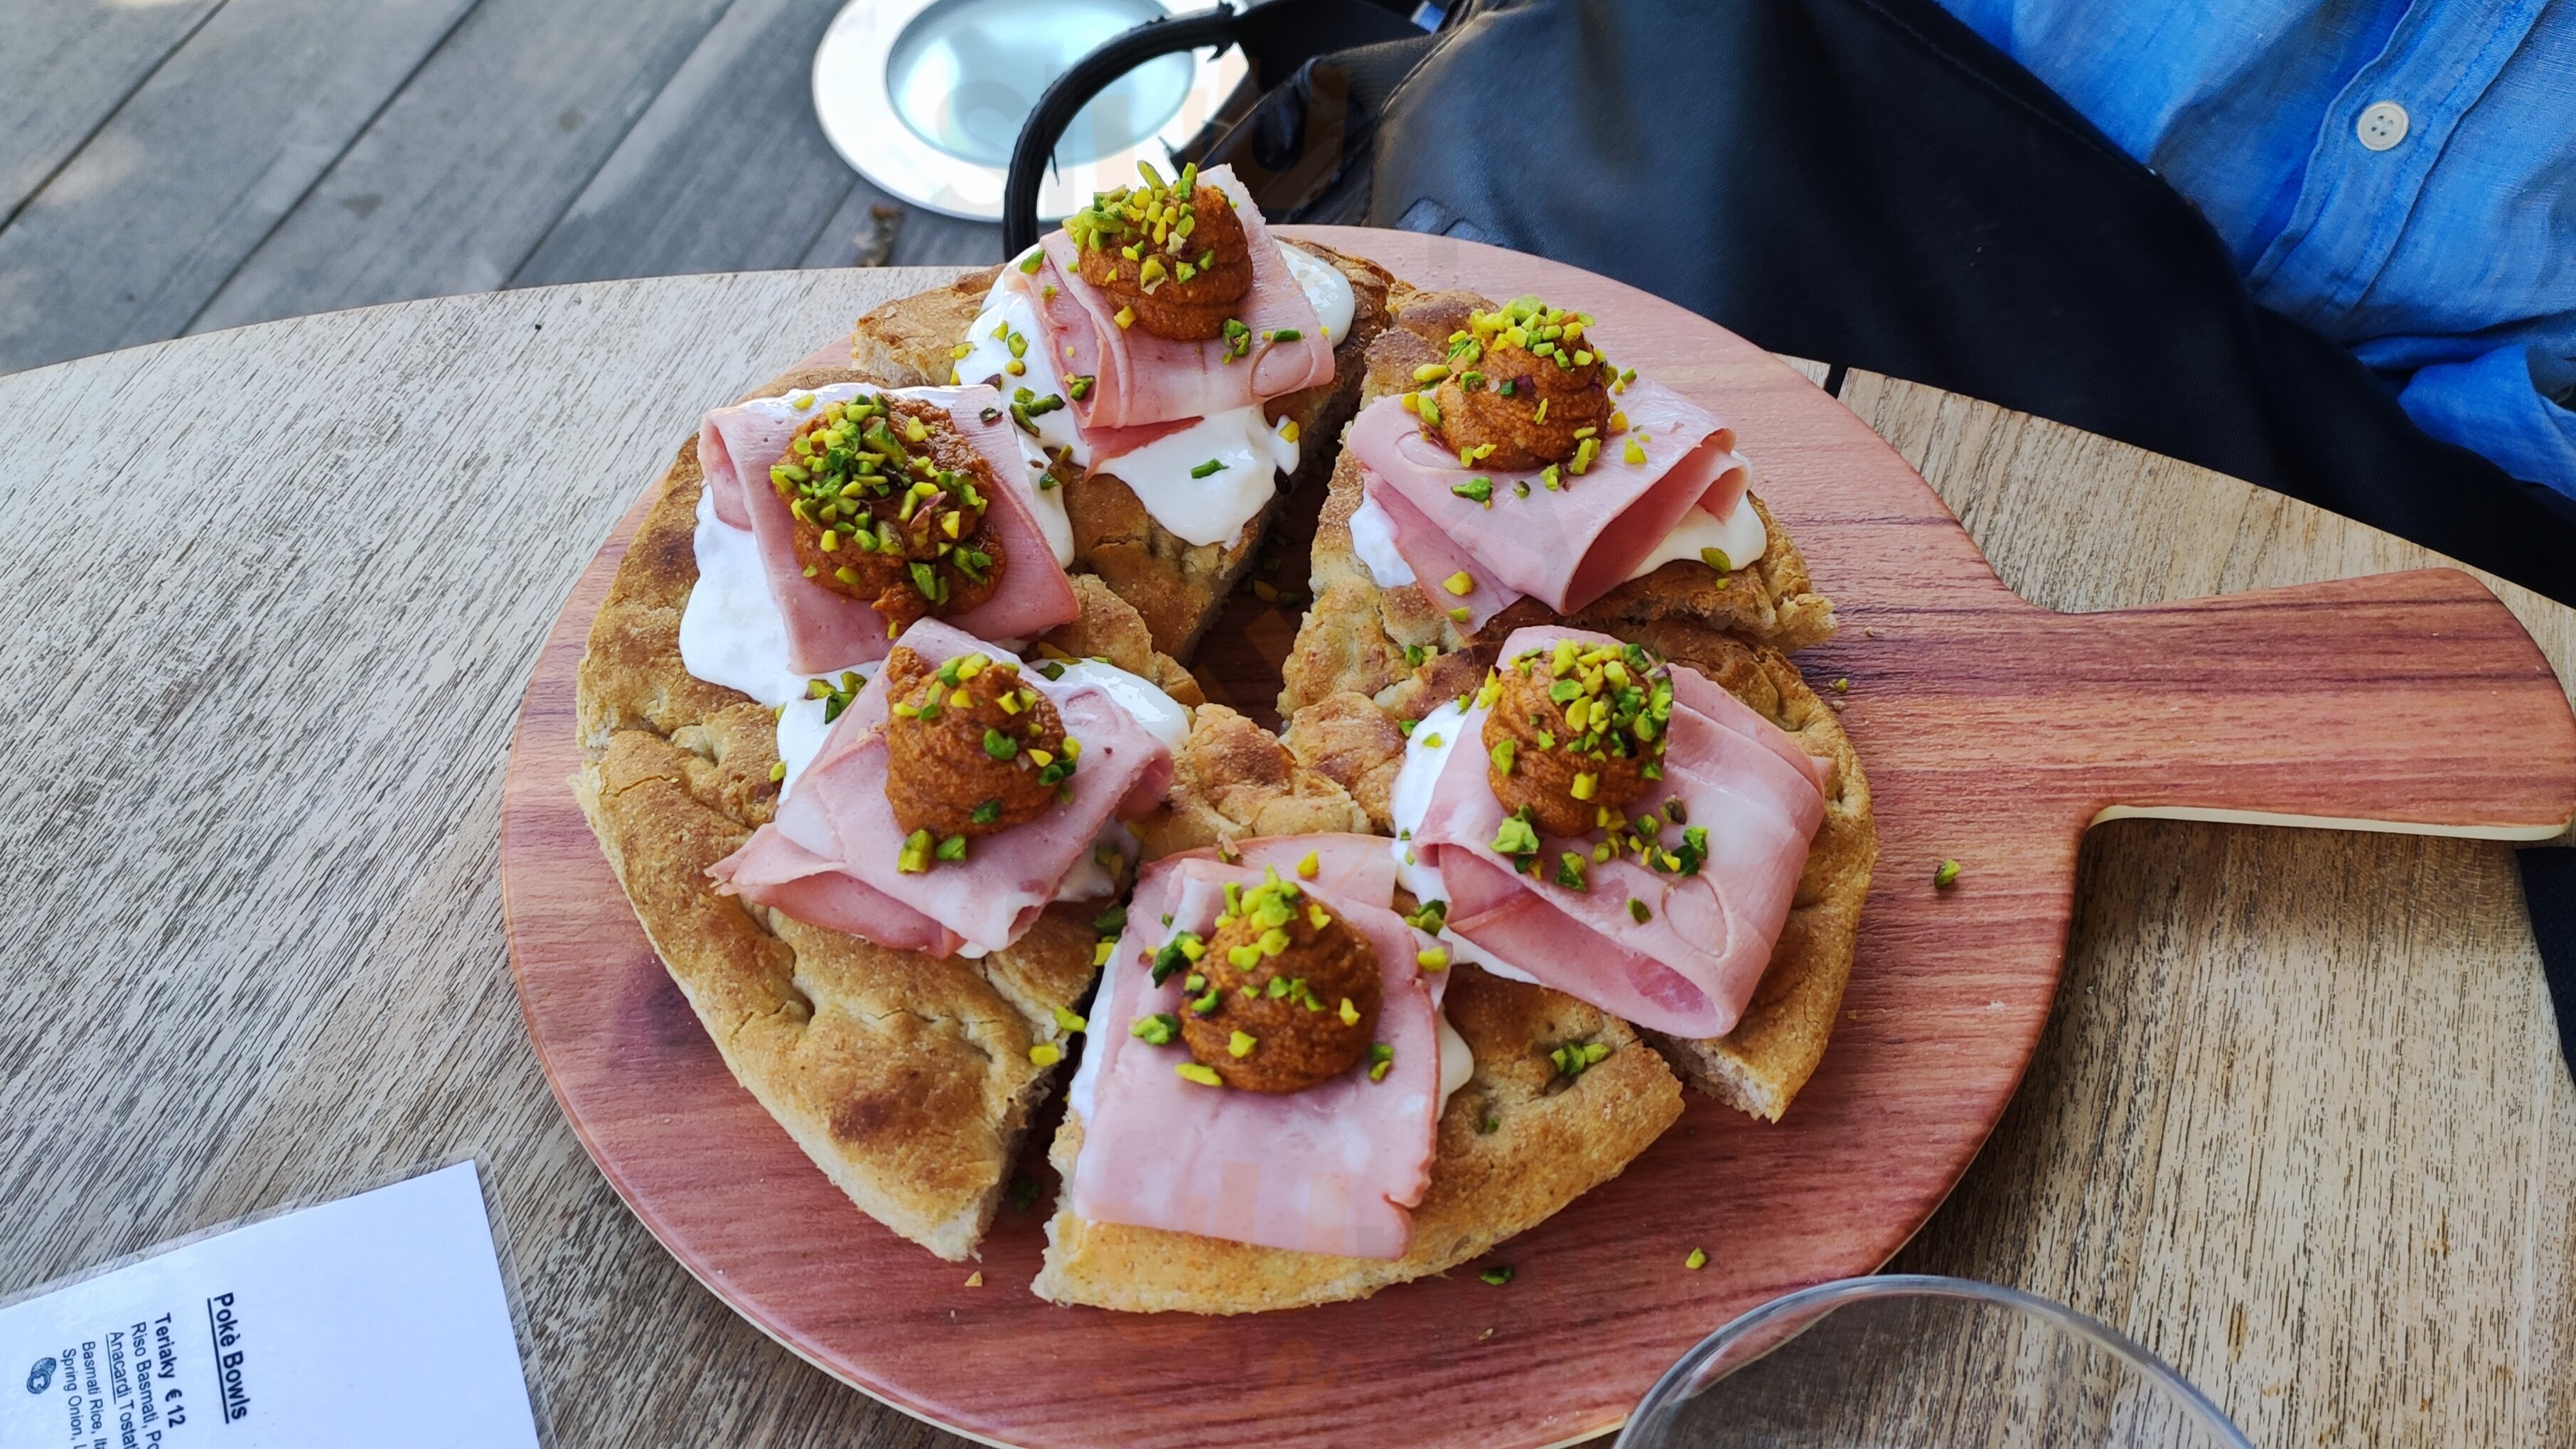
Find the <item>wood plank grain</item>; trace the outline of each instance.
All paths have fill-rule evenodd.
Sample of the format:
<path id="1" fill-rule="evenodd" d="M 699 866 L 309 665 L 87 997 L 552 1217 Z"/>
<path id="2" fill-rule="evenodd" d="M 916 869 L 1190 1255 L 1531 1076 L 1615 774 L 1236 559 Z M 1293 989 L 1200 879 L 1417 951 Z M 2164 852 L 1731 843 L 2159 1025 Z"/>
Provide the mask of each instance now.
<path id="1" fill-rule="evenodd" d="M 186 330 L 197 333 L 301 312 L 500 287 L 519 269 L 726 8 L 725 0 L 482 0 L 439 50 L 214 295 Z"/>
<path id="2" fill-rule="evenodd" d="M 2558 1051 L 2509 849 L 2477 842 L 2140 821 L 2093 830 L 2085 845 L 2064 981 L 2031 1071 L 1985 1151 L 1944 1208 L 1891 1267 L 2007 1281 L 2106 1318 L 2176 1363 L 2261 1443 L 2563 1445 L 2576 1406 L 2576 1088 Z M 2057 608 L 2099 610 L 2233 588 L 2305 584 L 2363 571 L 2451 565 L 2431 552 L 2237 480 L 1973 400 L 1856 372 L 1842 395 L 1940 491 L 2017 591 Z M 2565 681 L 2576 677 L 2576 612 L 2487 577 Z"/>
<path id="3" fill-rule="evenodd" d="M 733 0 L 511 281 L 523 285 L 707 271 L 765 270 L 797 266 L 859 181 L 822 135 L 803 76 L 840 0 Z"/>
<path id="4" fill-rule="evenodd" d="M 187 0 L 161 5 L 102 5 L 94 0 L 20 0 L 9 9 L 5 45 L 0 45 L 0 225 L 53 175 L 223 0 Z"/>
<path id="5" fill-rule="evenodd" d="M 916 208 L 909 208 L 893 249 L 892 264 L 910 266 L 935 265 L 988 266 L 1004 260 L 1000 225 L 954 218 Z"/>
<path id="6" fill-rule="evenodd" d="M 0 234 L 0 371 L 172 336 L 184 328 L 472 6 L 474 0 L 386 0 L 354 9 L 330 0 L 231 0 L 170 57 Z"/>
<path id="7" fill-rule="evenodd" d="M 580 760 L 571 737 L 572 670 L 621 548 L 614 537 L 577 588 L 539 662 L 514 744 L 501 847 L 512 953 L 533 1038 L 577 1132 L 654 1234 L 720 1295 L 804 1355 L 886 1399 L 985 1437 L 1026 1444 L 1319 1444 L 1348 1442 L 1406 1414 L 1415 1443 L 1540 1445 L 1617 1420 L 1655 1374 L 1715 1320 L 1793 1285 L 1875 1268 L 1931 1215 L 2003 1112 L 2048 1014 L 2072 911 L 2078 842 L 2104 807 L 2213 808 L 2452 829 L 2557 830 L 2576 812 L 2576 713 L 2514 617 L 2464 574 L 2427 570 L 2084 616 L 2053 614 L 2011 596 L 1925 481 L 1814 385 L 1721 329 L 1643 294 L 1553 264 L 1444 239 L 1326 230 L 1323 236 L 1422 283 L 1579 298 L 1623 359 L 1724 411 L 1759 457 L 1760 485 L 1847 623 L 1805 667 L 1856 681 L 1844 722 L 1870 773 L 1881 851 L 1842 1028 L 1787 1121 L 1767 1128 L 1703 1102 L 1619 1178 L 1505 1249 L 1521 1272 L 1507 1301 L 1461 1282 L 1423 1282 L 1283 1320 L 1133 1320 L 1080 1310 L 1036 1316 L 1011 1299 L 958 1294 L 939 1264 L 855 1215 L 732 1081 L 677 1002 L 559 782 Z M 996 1281 L 1023 1282 L 1036 1268 L 1040 1223 L 1005 1217 L 981 1248 Z M 1516 1371 L 1499 1377 L 1457 1335 L 1478 1317 L 1508 1335 Z M 1201 668 L 1259 667 L 1260 640 L 1218 631 L 1201 645 Z M 1209 1381 L 1265 1386 L 1221 1415 L 1169 1411 Z M 2443 706 L 2483 743 L 2476 753 L 2416 723 Z M 1933 890 L 1932 866 L 1947 855 L 1976 863 L 1955 890 Z M 1671 1265 L 1700 1242 L 1724 1245 L 1699 1276 Z"/>
<path id="8" fill-rule="evenodd" d="M 928 1431 L 800 1364 L 696 1286 L 623 1209 L 581 1151 L 535 1067 L 505 964 L 494 858 L 500 767 L 529 660 L 584 558 L 707 402 L 779 369 L 875 302 L 931 284 L 932 274 L 884 271 L 671 280 L 643 289 L 543 289 L 282 323 L 0 377 L 0 610 L 21 623 L 20 646 L 0 652 L 0 724 L 17 751 L 1 836 L 0 1106 L 12 1128 L 0 1178 L 10 1209 L 0 1295 L 244 1212 L 348 1192 L 387 1173 L 473 1153 L 494 1186 L 527 1330 L 522 1345 L 561 1444 L 929 1444 Z M 222 506 L 176 510 L 161 529 L 134 529 L 120 497 L 183 476 Z M 406 511 L 389 531 L 382 489 L 352 485 L 397 451 Z M 144 408 L 163 421 L 140 445 L 127 424 Z"/>

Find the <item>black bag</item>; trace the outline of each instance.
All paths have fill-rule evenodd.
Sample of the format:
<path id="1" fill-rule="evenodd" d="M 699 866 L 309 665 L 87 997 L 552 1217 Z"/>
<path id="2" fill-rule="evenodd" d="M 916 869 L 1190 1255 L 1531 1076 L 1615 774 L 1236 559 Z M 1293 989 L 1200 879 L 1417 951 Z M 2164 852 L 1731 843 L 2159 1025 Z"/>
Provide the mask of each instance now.
<path id="1" fill-rule="evenodd" d="M 2370 371 L 2333 342 L 2250 301 L 2222 244 L 2188 202 L 1932 0 L 1466 0 L 1435 35 L 1360 0 L 1273 0 L 1142 27 L 1086 59 L 1052 88 L 1022 135 L 1006 229 L 1015 251 L 1034 239 L 1037 168 L 1082 100 L 1144 58 L 1195 45 L 1242 43 L 1267 93 L 1199 159 L 1231 163 L 1273 219 L 1398 227 L 1486 241 L 1575 264 L 1667 297 L 1769 348 L 1918 381 L 2107 435 L 2310 501 L 2576 604 L 2576 502 L 2420 432 Z"/>

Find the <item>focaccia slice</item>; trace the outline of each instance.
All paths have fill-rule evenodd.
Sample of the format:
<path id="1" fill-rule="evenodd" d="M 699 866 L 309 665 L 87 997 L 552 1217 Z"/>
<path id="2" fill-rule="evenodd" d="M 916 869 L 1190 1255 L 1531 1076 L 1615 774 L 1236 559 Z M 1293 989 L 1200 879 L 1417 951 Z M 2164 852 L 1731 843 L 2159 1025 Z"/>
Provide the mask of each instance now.
<path id="1" fill-rule="evenodd" d="M 1383 1287 L 1453 1268 L 1545 1220 L 1588 1190 L 1616 1176 L 1680 1116 L 1680 1089 L 1667 1065 L 1626 1024 L 1562 994 L 1460 966 L 1447 989 L 1443 1011 L 1475 1055 L 1475 1075 L 1450 1100 L 1441 1120 L 1429 1185 L 1412 1215 L 1412 1247 L 1398 1260 L 1363 1259 L 1270 1248 L 1170 1231 L 1085 1220 L 1060 1207 L 1048 1225 L 1049 1247 L 1032 1291 L 1053 1301 L 1140 1312 L 1247 1313 L 1366 1297 Z M 1083 1124 L 1070 1113 L 1052 1145 L 1051 1159 L 1068 1185 L 1079 1168 Z M 1603 1060 L 1568 1080 L 1547 1055 L 1568 1043 L 1598 1043 L 1611 1049 Z"/>
<path id="2" fill-rule="evenodd" d="M 1100 901 L 1052 906 L 1019 943 L 978 960 L 885 949 L 718 893 L 704 871 L 771 818 L 777 801 L 775 715 L 753 699 L 689 675 L 678 652 L 679 621 L 697 577 L 693 535 L 701 478 L 694 437 L 681 447 L 596 616 L 578 676 L 577 726 L 587 761 L 572 786 L 641 925 L 737 1079 L 858 1207 L 896 1232 L 953 1261 L 971 1253 L 998 1205 L 1030 1114 L 1059 1069 L 1032 1062 L 1030 1047 L 1065 1044 L 1060 1018 L 1091 988 Z M 1188 672 L 1152 647 L 1145 621 L 1098 578 L 1074 577 L 1083 616 L 1049 634 L 1039 648 L 1104 657 L 1195 707 L 1201 695 Z M 1222 802 L 1201 800 L 1195 778 L 1175 783 L 1174 824 L 1151 821 L 1145 837 L 1201 844 L 1247 831 Z M 1273 738 L 1271 768 L 1329 829 L 1364 829 L 1365 814 L 1339 786 L 1296 763 Z M 844 368 L 790 372 L 751 394 L 758 397 L 864 378 Z M 1220 709 L 1207 722 L 1221 731 L 1240 718 Z"/>
<path id="3" fill-rule="evenodd" d="M 1721 577 L 1704 566 L 1678 561 L 1615 590 L 1564 622 L 1648 645 L 1708 675 L 1836 766 L 1826 788 L 1826 812 L 1769 969 L 1735 1031 L 1707 1042 L 1654 1037 L 1694 1086 L 1757 1117 L 1776 1121 L 1819 1063 L 1852 965 L 1858 920 L 1877 850 L 1867 780 L 1835 713 L 1811 691 L 1784 652 L 1830 636 L 1831 600 L 1817 594 L 1796 544 L 1757 495 L 1747 494 L 1765 523 L 1769 545 L 1761 560 Z M 1468 636 L 1416 585 L 1380 590 L 1352 549 L 1348 520 L 1362 499 L 1362 469 L 1347 450 L 1334 466 L 1313 549 L 1313 601 L 1286 662 L 1281 706 L 1290 747 L 1300 760 L 1341 783 L 1370 814 L 1375 831 L 1392 832 L 1387 793 L 1404 755 L 1395 723 L 1476 688 L 1512 630 L 1555 617 L 1536 601 L 1523 600 Z M 1390 325 L 1371 348 L 1359 407 L 1411 386 L 1415 367 L 1439 359 L 1438 345 L 1465 324 L 1467 311 L 1494 305 L 1470 292 L 1400 293 Z"/>
<path id="4" fill-rule="evenodd" d="M 1346 451 L 1334 464 L 1312 548 L 1312 588 L 1315 600 L 1286 664 L 1279 708 L 1286 717 L 1335 692 L 1352 691 L 1386 700 L 1417 668 L 1408 658 L 1452 653 L 1465 647 L 1470 638 L 1417 583 L 1381 590 L 1353 550 L 1349 521 L 1363 498 L 1362 468 Z M 1764 522 L 1770 544 L 1761 559 L 1721 577 L 1699 563 L 1679 560 L 1620 586 L 1561 622 L 1616 635 L 1670 618 L 1721 630 L 1786 653 L 1823 640 L 1833 633 L 1832 602 L 1816 591 L 1798 547 L 1757 494 L 1746 495 Z M 1466 291 L 1416 292 L 1400 286 L 1390 303 L 1390 322 L 1370 345 L 1355 409 L 1414 387 L 1415 368 L 1444 359 L 1446 338 L 1465 326 L 1469 310 L 1490 310 L 1494 303 Z M 1518 627 L 1560 620 L 1536 600 L 1523 600 L 1487 622 L 1478 637 L 1500 640 Z"/>
<path id="5" fill-rule="evenodd" d="M 1353 325 L 1335 347 L 1336 376 L 1332 383 L 1273 398 L 1264 407 L 1270 421 L 1296 420 L 1302 442 L 1298 472 L 1281 482 L 1273 504 L 1230 545 L 1191 545 L 1156 524 L 1132 491 L 1111 473 L 1061 477 L 1075 537 L 1076 569 L 1097 574 L 1143 616 L 1157 649 L 1185 661 L 1254 557 L 1283 497 L 1332 467 L 1335 443 L 1360 391 L 1372 342 L 1386 329 L 1392 300 L 1410 292 L 1377 264 L 1312 243 L 1281 238 L 1334 266 L 1351 282 L 1354 296 Z M 853 332 L 853 357 L 859 367 L 898 386 L 947 382 L 952 364 L 951 350 L 968 332 L 1000 268 L 970 272 L 950 285 L 889 303 L 860 318 Z"/>

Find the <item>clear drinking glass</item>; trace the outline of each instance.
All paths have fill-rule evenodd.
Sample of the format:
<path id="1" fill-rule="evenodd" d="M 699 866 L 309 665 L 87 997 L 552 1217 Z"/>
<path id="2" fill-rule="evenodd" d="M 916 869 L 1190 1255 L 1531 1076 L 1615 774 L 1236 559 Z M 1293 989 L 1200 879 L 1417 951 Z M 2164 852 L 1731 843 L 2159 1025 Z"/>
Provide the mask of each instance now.
<path id="1" fill-rule="evenodd" d="M 1888 1275 L 1831 1282 L 1787 1295 L 1742 1315 L 1694 1347 L 1656 1382 L 1616 1442 L 1616 1449 L 1714 1449 L 1719 1446 L 1776 1446 L 1780 1449 L 1890 1449 L 2031 1446 L 2209 1449 L 2252 1449 L 2248 1441 L 2206 1398 L 2147 1350 L 2105 1325 L 2060 1305 L 2005 1287 L 1944 1277 Z"/>

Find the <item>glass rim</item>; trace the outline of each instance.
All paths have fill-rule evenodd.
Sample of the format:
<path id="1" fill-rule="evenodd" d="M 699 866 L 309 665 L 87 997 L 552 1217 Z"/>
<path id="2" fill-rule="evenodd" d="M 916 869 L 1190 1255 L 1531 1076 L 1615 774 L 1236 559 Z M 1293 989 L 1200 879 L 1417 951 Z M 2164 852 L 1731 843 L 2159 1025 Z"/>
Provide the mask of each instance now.
<path id="1" fill-rule="evenodd" d="M 2209 1398 L 2153 1352 L 2106 1323 L 2050 1299 L 2003 1285 L 1937 1275 L 1891 1274 L 1832 1280 L 1778 1296 L 1741 1314 L 1699 1340 L 1656 1380 L 1628 1419 L 1611 1449 L 1633 1449 L 1632 1434 L 1651 1417 L 1684 1401 L 1700 1373 L 1720 1352 L 1747 1336 L 1792 1315 L 1821 1308 L 1830 1310 L 1854 1303 L 1924 1297 L 1983 1302 L 2036 1317 L 2111 1354 L 2176 1398 L 2226 1449 L 2255 1449 L 2251 1442 Z"/>

